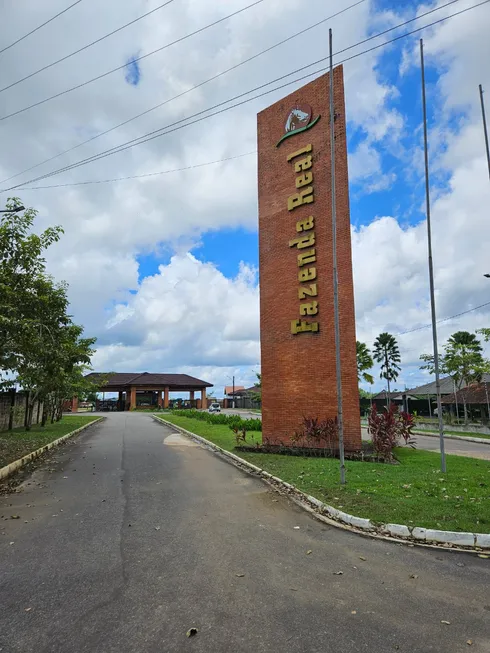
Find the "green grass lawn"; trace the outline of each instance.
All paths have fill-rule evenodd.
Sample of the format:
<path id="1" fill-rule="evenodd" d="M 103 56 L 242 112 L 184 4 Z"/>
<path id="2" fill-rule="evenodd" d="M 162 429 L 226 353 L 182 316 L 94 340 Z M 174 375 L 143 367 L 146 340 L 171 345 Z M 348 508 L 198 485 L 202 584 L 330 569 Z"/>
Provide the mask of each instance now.
<path id="1" fill-rule="evenodd" d="M 399 447 L 395 453 L 401 465 L 389 465 L 360 462 L 346 462 L 347 485 L 342 487 L 339 483 L 339 461 L 334 459 L 305 458 L 285 455 L 237 452 L 241 457 L 274 475 L 294 485 L 301 490 L 335 507 L 360 517 L 369 518 L 378 523 L 397 523 L 446 530 L 490 533 L 490 461 L 467 458 L 451 455 L 447 456 L 447 474 L 440 473 L 439 454 Z M 226 450 L 233 451 L 235 443 L 233 434 L 227 425 L 211 425 L 198 420 L 170 415 L 163 416 L 166 420 L 204 437 Z M 261 442 L 261 433 L 251 433 L 255 442 Z"/>
<path id="2" fill-rule="evenodd" d="M 51 424 L 48 422 L 44 428 L 35 424 L 30 431 L 25 431 L 22 427 L 9 432 L 0 432 L 0 468 L 32 452 L 82 426 L 99 418 L 95 416 L 72 416 L 63 417 L 61 421 Z"/>

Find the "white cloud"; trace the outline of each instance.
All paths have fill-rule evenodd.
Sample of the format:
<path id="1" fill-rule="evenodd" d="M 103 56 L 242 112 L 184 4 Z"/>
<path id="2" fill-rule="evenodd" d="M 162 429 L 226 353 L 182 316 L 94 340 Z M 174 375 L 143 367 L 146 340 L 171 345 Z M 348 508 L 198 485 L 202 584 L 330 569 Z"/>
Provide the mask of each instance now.
<path id="1" fill-rule="evenodd" d="M 234 373 L 253 383 L 252 369 L 258 362 L 258 293 L 253 272 L 244 265 L 236 279 L 226 279 L 213 263 L 202 263 L 186 253 L 206 232 L 232 227 L 257 228 L 256 158 L 252 156 L 185 172 L 111 184 L 16 192 L 25 203 L 40 208 L 39 226 L 62 223 L 67 234 L 48 254 L 49 271 L 68 281 L 75 318 L 101 338 L 95 364 L 99 369 L 150 370 L 181 369 L 221 383 Z M 433 193 L 434 249 L 439 316 L 444 317 L 488 300 L 490 284 L 482 275 L 488 268 L 488 218 L 489 192 L 479 114 L 478 83 L 490 89 L 488 23 L 489 7 L 482 7 L 441 25 L 424 35 L 428 66 L 438 73 L 438 84 L 430 88 L 439 119 L 431 134 L 431 166 L 449 178 L 449 185 L 436 184 Z M 123 71 L 0 123 L 0 179 L 4 179 L 164 101 L 350 3 L 344 0 L 329 10 L 322 0 L 311 0 L 307 9 L 292 0 L 267 0 L 255 8 L 141 62 L 141 83 L 136 87 L 126 84 Z M 353 232 L 358 336 L 370 342 L 382 329 L 397 332 L 429 321 L 425 223 L 408 227 L 399 215 L 379 217 L 374 210 L 369 224 Z M 0 94 L 0 117 L 123 63 L 135 52 L 148 52 L 247 4 L 241 1 L 181 0 L 56 67 Z M 126 176 L 188 166 L 256 149 L 256 112 L 294 88 L 290 87 L 213 118 L 41 183 L 61 183 Z M 325 24 L 223 77 L 21 177 L 25 179 L 75 161 L 157 129 L 327 55 L 325 35 L 329 25 Z M 395 84 L 385 78 L 378 66 L 381 49 L 345 64 L 348 128 L 361 138 L 350 160 L 351 176 L 366 193 L 388 188 L 396 178 L 385 169 L 385 152 L 395 156 L 406 127 Z M 158 0 L 124 3 L 108 0 L 99 6 L 96 23 L 84 2 L 0 57 L 2 85 L 8 84 L 156 6 Z M 409 14 L 405 11 L 379 11 L 368 1 L 333 21 L 335 49 L 342 49 Z M 60 0 L 47 0 L 24 11 L 19 3 L 10 3 L 3 11 L 0 33 L 0 48 L 63 8 Z M 177 254 L 153 276 L 138 282 L 138 255 L 163 250 Z M 415 363 L 419 352 L 430 346 L 430 330 L 400 338 L 406 362 Z M 406 173 L 420 183 L 420 149 L 413 147 Z M 482 326 L 489 313 L 470 314 L 456 324 L 472 329 Z M 404 55 L 403 70 L 406 75 L 418 62 L 415 44 Z M 409 386 L 418 373 L 412 365 L 403 372 Z M 441 339 L 455 326 L 454 322 L 441 328 Z M 461 0 L 458 9 L 476 2 Z"/>

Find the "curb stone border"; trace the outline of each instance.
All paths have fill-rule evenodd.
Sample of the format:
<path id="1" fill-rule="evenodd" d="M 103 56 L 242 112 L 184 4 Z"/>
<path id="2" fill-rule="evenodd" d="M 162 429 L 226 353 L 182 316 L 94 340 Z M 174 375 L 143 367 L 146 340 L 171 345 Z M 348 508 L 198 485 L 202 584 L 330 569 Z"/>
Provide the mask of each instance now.
<path id="1" fill-rule="evenodd" d="M 89 427 L 105 419 L 104 417 L 100 417 L 74 430 L 36 450 L 9 464 L 0 469 L 0 481 L 4 480 L 49 450 L 63 443 L 63 442 Z"/>
<path id="2" fill-rule="evenodd" d="M 440 549 L 470 553 L 490 552 L 490 534 L 446 531 L 414 527 L 398 524 L 375 524 L 371 520 L 348 514 L 320 501 L 314 497 L 306 494 L 290 484 L 198 435 L 152 414 L 154 420 L 178 431 L 228 459 L 231 463 L 243 470 L 258 476 L 275 489 L 286 494 L 297 505 L 301 507 L 318 519 L 330 525 L 363 535 L 394 542 Z"/>

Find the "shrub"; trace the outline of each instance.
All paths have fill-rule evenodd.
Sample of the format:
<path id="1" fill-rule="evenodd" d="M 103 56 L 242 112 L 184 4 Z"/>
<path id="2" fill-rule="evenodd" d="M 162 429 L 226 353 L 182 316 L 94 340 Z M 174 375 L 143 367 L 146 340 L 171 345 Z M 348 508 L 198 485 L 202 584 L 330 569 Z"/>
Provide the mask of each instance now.
<path id="1" fill-rule="evenodd" d="M 415 440 L 413 439 L 412 430 L 415 425 L 413 416 L 407 412 L 399 411 L 398 406 L 391 404 L 389 408 L 380 413 L 377 412 L 377 407 L 373 403 L 368 420 L 368 431 L 371 436 L 373 447 L 376 453 L 384 456 L 388 459 L 393 459 L 393 449 L 399 445 L 400 441 L 403 440 L 408 445 L 415 449 Z"/>
<path id="2" fill-rule="evenodd" d="M 321 421 L 317 418 L 309 417 L 303 417 L 302 429 L 291 437 L 292 441 L 299 446 L 308 447 L 322 447 L 326 449 L 334 449 L 338 448 L 338 424 L 336 418 L 329 418 Z"/>
<path id="3" fill-rule="evenodd" d="M 188 409 L 184 410 L 173 410 L 172 414 L 183 417 L 201 420 L 211 424 L 227 425 L 231 427 L 235 427 L 244 429 L 247 431 L 262 431 L 262 423 L 260 419 L 243 419 L 238 415 L 228 415 L 220 413 L 210 413 L 193 409 Z"/>

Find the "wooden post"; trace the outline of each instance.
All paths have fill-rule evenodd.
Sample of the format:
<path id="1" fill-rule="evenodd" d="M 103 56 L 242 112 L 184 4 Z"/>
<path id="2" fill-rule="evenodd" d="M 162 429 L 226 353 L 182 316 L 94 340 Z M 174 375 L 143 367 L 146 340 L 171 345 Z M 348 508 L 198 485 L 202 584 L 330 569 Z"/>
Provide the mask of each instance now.
<path id="1" fill-rule="evenodd" d="M 201 391 L 201 408 L 206 411 L 207 407 L 206 392 L 206 388 L 203 388 Z"/>
<path id="2" fill-rule="evenodd" d="M 162 408 L 163 405 L 162 392 L 160 389 L 157 392 L 157 403 L 159 408 Z"/>
<path id="3" fill-rule="evenodd" d="M 131 386 L 130 391 L 130 410 L 136 408 L 136 388 L 133 386 Z"/>

